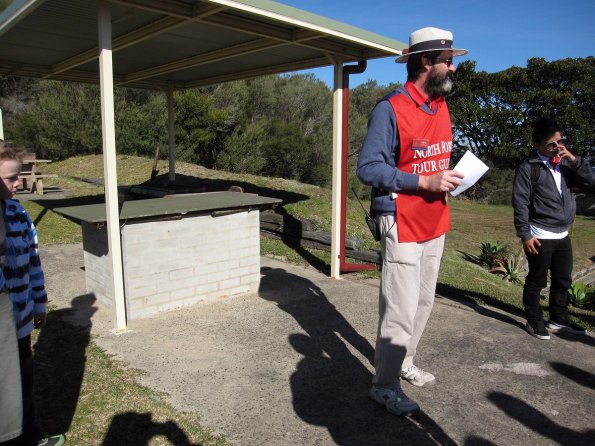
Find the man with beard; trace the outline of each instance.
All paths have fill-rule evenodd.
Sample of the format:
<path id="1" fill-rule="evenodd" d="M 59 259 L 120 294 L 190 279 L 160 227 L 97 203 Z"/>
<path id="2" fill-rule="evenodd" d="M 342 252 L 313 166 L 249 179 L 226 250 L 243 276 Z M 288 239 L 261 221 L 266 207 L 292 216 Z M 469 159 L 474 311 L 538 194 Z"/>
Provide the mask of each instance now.
<path id="1" fill-rule="evenodd" d="M 453 36 L 449 31 L 428 27 L 413 32 L 409 39 L 409 46 L 395 62 L 407 64 L 408 80 L 404 86 L 393 91 L 377 104 L 370 115 L 367 133 L 358 159 L 357 175 L 364 184 L 372 186 L 372 210 L 381 233 L 382 267 L 381 287 L 379 295 L 379 320 L 375 356 L 375 372 L 370 397 L 396 415 L 409 415 L 419 411 L 419 405 L 405 395 L 401 388 L 399 377 L 416 386 L 429 385 L 436 381 L 434 375 L 414 365 L 416 349 L 432 309 L 439 268 L 444 245 L 445 234 L 450 228 L 450 217 L 447 205 L 447 193 L 459 185 L 463 174 L 448 169 L 452 144 L 451 122 L 444 96 L 452 90 L 453 57 L 466 54 L 468 50 L 452 48 Z"/>

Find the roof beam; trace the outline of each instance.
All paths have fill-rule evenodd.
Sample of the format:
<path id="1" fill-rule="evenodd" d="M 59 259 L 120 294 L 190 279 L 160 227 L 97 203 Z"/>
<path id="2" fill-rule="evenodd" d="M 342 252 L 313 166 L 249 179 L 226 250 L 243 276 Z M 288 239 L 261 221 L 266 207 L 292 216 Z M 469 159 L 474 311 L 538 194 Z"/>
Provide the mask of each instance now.
<path id="1" fill-rule="evenodd" d="M 157 76 L 201 65 L 255 52 L 284 45 L 285 43 L 273 40 L 263 38 L 227 47 L 176 61 L 156 67 L 151 68 L 126 75 L 124 83 L 135 82 L 139 80 Z"/>
<path id="2" fill-rule="evenodd" d="M 98 84 L 99 80 L 98 73 L 80 70 L 71 70 L 53 75 L 49 72 L 50 67 L 41 65 L 17 63 L 17 62 L 0 61 L 0 74 L 5 75 L 9 75 L 38 78 L 49 78 L 55 80 L 86 83 Z M 131 87 L 152 90 L 163 90 L 167 89 L 167 81 L 151 80 L 151 82 L 144 82 L 141 80 L 129 85 Z M 114 83 L 124 83 L 125 79 L 121 76 L 114 75 Z M 182 88 L 182 83 L 175 83 L 175 88 Z"/>
<path id="3" fill-rule="evenodd" d="M 220 6 L 209 5 L 201 2 L 193 6 L 187 3 L 175 0 L 110 0 L 114 3 L 121 4 L 149 11 L 185 19 L 192 18 L 201 8 L 223 8 Z"/>
<path id="4" fill-rule="evenodd" d="M 201 20 L 207 23 L 231 29 L 238 30 L 251 34 L 280 40 L 286 42 L 320 50 L 333 52 L 343 56 L 356 59 L 361 57 L 360 53 L 356 51 L 349 51 L 345 47 L 329 42 L 324 42 L 320 39 L 327 37 L 327 35 L 317 31 L 300 29 L 288 29 L 262 23 L 255 24 L 254 21 L 224 12 L 223 12 L 206 17 Z"/>
<path id="5" fill-rule="evenodd" d="M 190 22 L 195 18 L 202 18 L 212 14 L 215 14 L 226 8 L 217 5 L 207 4 L 200 4 L 201 8 L 185 8 L 191 9 L 190 16 L 186 16 L 180 17 L 179 14 L 172 14 L 173 16 L 162 18 L 154 22 L 139 28 L 129 33 L 117 37 L 113 39 L 113 47 L 112 51 L 120 50 L 133 45 L 170 30 Z M 51 67 L 51 75 L 55 75 L 96 59 L 99 53 L 98 46 L 70 58 Z M 133 4 L 138 1 L 115 1 L 118 3 Z M 158 1 L 157 3 L 163 7 L 172 2 L 164 2 Z"/>
<path id="6" fill-rule="evenodd" d="M 174 17 L 167 17 L 158 20 L 150 24 L 137 29 L 127 34 L 118 37 L 113 40 L 113 51 L 119 50 L 140 42 L 163 32 L 179 26 L 187 21 Z M 75 67 L 91 61 L 98 57 L 99 51 L 97 47 L 91 49 L 78 54 L 70 58 L 52 66 L 50 70 L 50 75 L 57 74 L 71 69 Z"/>
<path id="7" fill-rule="evenodd" d="M 252 78 L 263 75 L 282 73 L 306 69 L 319 67 L 328 65 L 328 59 L 324 56 L 320 57 L 301 61 L 282 64 L 249 70 L 239 71 L 225 75 L 217 75 L 212 77 L 190 82 L 184 84 L 184 88 L 193 88 L 221 83 L 236 80 Z"/>
<path id="8" fill-rule="evenodd" d="M 341 45 L 321 40 L 329 35 L 319 31 L 297 28 L 289 24 L 285 27 L 276 26 L 262 22 L 256 23 L 252 20 L 231 14 L 228 8 L 220 5 L 207 4 L 200 2 L 191 7 L 187 4 L 171 0 L 164 1 L 152 0 L 114 0 L 114 2 L 159 13 L 187 19 L 199 20 L 214 25 L 242 31 L 252 35 L 274 39 L 307 47 L 334 53 L 338 55 L 356 59 L 360 59 L 363 55 L 356 51 L 351 51 Z M 210 12 L 205 15 L 205 11 Z"/>

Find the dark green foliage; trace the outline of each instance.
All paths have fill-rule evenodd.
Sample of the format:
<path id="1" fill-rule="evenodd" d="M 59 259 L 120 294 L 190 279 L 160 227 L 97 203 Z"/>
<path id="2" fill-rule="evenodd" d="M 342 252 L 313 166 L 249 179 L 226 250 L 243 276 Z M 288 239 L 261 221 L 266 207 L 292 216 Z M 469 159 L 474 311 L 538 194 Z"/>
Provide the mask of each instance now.
<path id="1" fill-rule="evenodd" d="M 367 129 L 368 116 L 376 104 L 380 100 L 389 93 L 400 86 L 400 84 L 380 85 L 374 80 L 368 80 L 368 81 L 352 89 L 349 94 L 350 101 L 349 115 L 348 178 L 348 195 L 353 196 L 352 189 L 353 187 L 361 199 L 370 199 L 371 188 L 363 185 L 358 179 L 356 175 L 356 170 L 357 160 Z"/>
<path id="2" fill-rule="evenodd" d="M 238 125 L 230 136 L 225 141 L 223 149 L 217 155 L 215 166 L 218 169 L 224 170 L 236 173 L 244 173 L 257 174 L 261 173 L 266 164 L 266 161 L 263 154 L 263 147 L 267 137 L 265 123 L 263 119 L 258 121 L 250 122 L 242 126 Z"/>
<path id="3" fill-rule="evenodd" d="M 571 304 L 577 307 L 586 307 L 595 303 L 595 286 L 581 282 L 573 282 L 569 290 L 569 299 Z"/>
<path id="4" fill-rule="evenodd" d="M 494 268 L 498 263 L 506 258 L 508 251 L 506 247 L 502 242 L 498 240 L 494 241 L 493 240 L 489 240 L 482 243 L 480 249 L 480 254 L 478 258 L 479 264 L 488 268 Z"/>
<path id="5" fill-rule="evenodd" d="M 48 81 L 34 82 L 28 105 L 23 105 L 21 110 L 14 113 L 12 125 L 7 128 L 7 137 L 43 157 L 58 160 L 77 155 L 102 153 L 100 102 L 98 86 Z M 116 142 L 119 153 L 149 156 L 153 156 L 156 145 L 164 146 L 166 142 L 166 119 L 165 96 L 161 94 L 129 89 L 116 89 L 114 93 L 114 103 L 116 119 Z"/>
<path id="6" fill-rule="evenodd" d="M 215 162 L 219 153 L 223 147 L 226 134 L 228 130 L 227 111 L 212 107 L 210 97 L 197 90 L 192 90 L 175 94 L 176 112 L 175 122 L 176 148 L 177 158 L 183 161 L 203 165 L 209 168 L 215 167 Z"/>
<path id="7" fill-rule="evenodd" d="M 22 114 L 16 122 L 14 139 L 27 147 L 34 148 L 40 156 L 59 160 L 79 154 L 87 154 L 98 153 L 101 149 L 101 141 L 99 93 L 99 89 L 94 86 L 65 83 L 53 81 L 45 81 L 39 83 L 39 92 L 37 100 L 28 111 Z"/>
<path id="8" fill-rule="evenodd" d="M 494 268 L 490 269 L 491 273 L 502 275 L 502 279 L 517 285 L 521 285 L 523 282 L 525 271 L 523 266 L 524 258 L 522 251 L 515 255 L 511 255 L 504 259 L 498 259 Z"/>
<path id="9" fill-rule="evenodd" d="M 263 153 L 266 163 L 263 169 L 263 173 L 267 176 L 274 176 L 298 180 L 307 177 L 307 172 L 310 168 L 309 155 L 310 140 L 304 136 L 302 131 L 297 124 L 280 120 L 275 120 L 271 124 L 267 132 L 269 136 L 263 144 Z"/>
<path id="10" fill-rule="evenodd" d="M 498 168 L 513 169 L 531 152 L 531 126 L 540 116 L 553 116 L 562 127 L 568 139 L 571 150 L 580 155 L 590 155 L 595 144 L 595 112 L 592 105 L 595 100 L 595 57 L 588 57 L 583 59 L 567 59 L 551 62 L 538 58 L 530 59 L 526 68 L 514 67 L 497 73 L 475 72 L 475 61 L 466 61 L 460 64 L 456 72 L 455 90 L 448 100 L 455 130 L 454 150 L 460 154 L 469 149 L 482 158 L 490 161 Z"/>

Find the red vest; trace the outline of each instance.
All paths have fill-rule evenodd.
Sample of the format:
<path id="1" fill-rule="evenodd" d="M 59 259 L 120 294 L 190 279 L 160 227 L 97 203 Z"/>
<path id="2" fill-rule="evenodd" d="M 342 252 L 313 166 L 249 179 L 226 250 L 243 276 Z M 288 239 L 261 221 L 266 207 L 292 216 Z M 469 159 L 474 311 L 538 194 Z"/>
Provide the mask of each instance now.
<path id="1" fill-rule="evenodd" d="M 400 92 L 388 99 L 395 113 L 398 130 L 400 152 L 397 168 L 405 172 L 428 176 L 448 169 L 452 147 L 452 131 L 450 117 L 446 103 L 442 97 L 428 105 L 413 83 L 407 82 Z M 438 192 L 418 191 L 399 191 L 396 200 L 396 212 L 398 236 L 399 242 L 423 242 L 440 236 L 451 229 L 446 192 Z"/>

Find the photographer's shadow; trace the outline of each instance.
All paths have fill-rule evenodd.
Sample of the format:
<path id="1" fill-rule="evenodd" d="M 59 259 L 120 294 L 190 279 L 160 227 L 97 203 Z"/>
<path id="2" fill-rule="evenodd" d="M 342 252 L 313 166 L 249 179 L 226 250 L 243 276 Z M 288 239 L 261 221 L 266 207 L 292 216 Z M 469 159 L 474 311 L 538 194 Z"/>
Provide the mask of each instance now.
<path id="1" fill-rule="evenodd" d="M 151 439 L 155 437 L 164 437 L 174 446 L 199 446 L 191 443 L 185 432 L 174 422 L 170 420 L 163 422 L 158 422 L 154 421 L 151 413 L 126 412 L 118 414 L 113 417 L 108 431 L 102 443 L 102 446 L 148 446 Z"/>
<path id="2" fill-rule="evenodd" d="M 42 328 L 34 346 L 35 362 L 35 393 L 36 405 L 40 425 L 50 434 L 55 434 L 68 432 L 75 414 L 83 380 L 86 362 L 86 350 L 90 341 L 91 319 L 96 310 L 94 304 L 96 300 L 95 296 L 91 294 L 85 294 L 72 299 L 71 308 L 58 310 L 49 312 L 46 325 Z M 76 317 L 77 324 L 73 325 L 63 320 L 69 317 Z"/>

